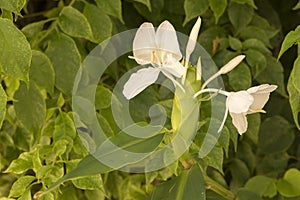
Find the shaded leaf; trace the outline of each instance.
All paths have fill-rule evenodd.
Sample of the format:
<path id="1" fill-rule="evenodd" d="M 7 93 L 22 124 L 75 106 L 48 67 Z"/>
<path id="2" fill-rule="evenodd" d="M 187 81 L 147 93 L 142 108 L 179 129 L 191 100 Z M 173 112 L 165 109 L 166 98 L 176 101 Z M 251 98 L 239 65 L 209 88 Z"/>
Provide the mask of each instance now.
<path id="1" fill-rule="evenodd" d="M 204 200 L 206 199 L 205 194 L 205 187 L 204 180 L 200 168 L 196 165 L 191 168 L 192 169 L 186 170 L 179 176 L 161 184 L 156 187 L 154 191 L 148 199 L 149 200 L 165 199 L 166 200 L 178 200 L 182 199 L 197 200 Z"/>
<path id="2" fill-rule="evenodd" d="M 267 62 L 266 58 L 263 53 L 262 53 L 259 51 L 250 49 L 245 51 L 246 59 L 247 62 L 251 68 L 252 74 L 252 75 L 255 79 L 261 72 L 265 70 L 267 66 Z"/>
<path id="3" fill-rule="evenodd" d="M 245 28 L 251 21 L 253 17 L 254 13 L 254 11 L 252 7 L 250 7 L 247 5 L 235 3 L 230 3 L 228 9 L 228 13 L 229 19 L 232 24 L 234 27 L 238 32 Z"/>
<path id="4" fill-rule="evenodd" d="M 46 116 L 46 104 L 44 99 L 40 91 L 34 82 L 30 82 L 29 88 L 23 83 L 22 82 L 19 88 L 16 92 L 14 96 L 16 100 L 15 104 L 14 102 L 14 107 L 16 114 L 17 119 L 19 120 L 28 131 L 36 133 L 39 132 L 39 131 L 43 124 Z"/>
<path id="5" fill-rule="evenodd" d="M 248 89 L 251 85 L 252 84 L 251 73 L 249 67 L 244 63 L 240 63 L 237 67 L 227 74 L 229 79 L 229 84 L 235 91 L 244 90 Z"/>
<path id="6" fill-rule="evenodd" d="M 86 2 L 83 13 L 86 17 L 88 21 L 91 26 L 91 28 L 95 42 L 99 43 L 106 39 L 110 37 L 112 33 L 112 23 L 110 19 L 101 9 L 94 5 L 87 3 Z"/>
<path id="7" fill-rule="evenodd" d="M 227 0 L 210 0 L 209 3 L 210 7 L 214 13 L 215 19 L 216 19 L 216 23 L 217 23 L 220 17 L 221 17 L 225 10 L 227 6 Z"/>
<path id="8" fill-rule="evenodd" d="M 186 0 L 184 1 L 184 5 L 185 15 L 186 13 L 185 19 L 183 23 L 183 26 L 192 19 L 196 17 L 200 16 L 204 13 L 206 12 L 206 11 L 209 7 L 209 0 Z"/>
<path id="9" fill-rule="evenodd" d="M 251 6 L 256 9 L 257 8 L 255 4 L 254 0 L 232 0 L 230 1 L 235 2 L 241 4 L 247 4 Z"/>
<path id="10" fill-rule="evenodd" d="M 284 79 L 284 72 L 283 67 L 280 62 L 277 62 L 275 58 L 271 56 L 267 55 L 266 57 L 267 61 L 267 65 L 266 69 L 261 72 L 256 78 L 257 81 L 262 84 L 266 84 L 265 83 L 277 85 L 278 87 L 276 90 L 279 94 L 285 97 L 287 96 L 285 88 Z"/>
<path id="11" fill-rule="evenodd" d="M 283 152 L 287 150 L 292 144 L 294 139 L 294 134 L 292 130 L 292 127 L 288 121 L 283 118 L 279 116 L 273 116 L 275 117 L 267 118 L 262 124 L 260 130 L 259 139 L 259 143 L 258 145 L 263 152 L 267 154 L 274 153 Z"/>
<path id="12" fill-rule="evenodd" d="M 124 23 L 122 15 L 122 4 L 121 0 L 96 0 L 96 2 L 97 6 L 103 10 L 106 14 L 113 16 L 117 18 L 123 23 Z"/>

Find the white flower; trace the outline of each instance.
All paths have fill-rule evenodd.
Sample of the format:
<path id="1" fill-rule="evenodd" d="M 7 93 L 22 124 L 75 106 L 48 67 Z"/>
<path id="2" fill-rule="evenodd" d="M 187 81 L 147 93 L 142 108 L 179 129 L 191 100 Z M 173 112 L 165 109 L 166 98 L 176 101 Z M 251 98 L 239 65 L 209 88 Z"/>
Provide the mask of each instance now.
<path id="1" fill-rule="evenodd" d="M 137 72 L 132 74 L 128 81 L 124 84 L 123 93 L 127 99 L 131 99 L 157 80 L 159 73 L 161 72 L 175 84 L 179 86 L 183 90 L 182 86 L 175 80 L 173 76 L 180 78 L 185 73 L 185 69 L 179 61 L 182 57 L 179 47 L 176 32 L 174 28 L 170 22 L 164 20 L 159 26 L 155 33 L 155 30 L 152 24 L 147 22 L 142 24 L 139 29 L 138 29 L 133 42 L 133 57 L 137 63 L 142 65 L 151 64 L 152 66 L 138 70 Z"/>
<path id="2" fill-rule="evenodd" d="M 226 112 L 222 125 L 220 129 L 221 130 L 223 126 L 227 116 L 227 111 L 231 115 L 233 124 L 237 129 L 240 135 L 246 132 L 248 124 L 246 116 L 248 114 L 260 112 L 264 112 L 266 111 L 262 110 L 264 106 L 267 102 L 269 98 L 270 93 L 276 89 L 278 87 L 275 85 L 264 84 L 258 86 L 252 87 L 245 91 L 234 92 L 230 92 L 228 96 L 227 95 L 226 106 Z"/>

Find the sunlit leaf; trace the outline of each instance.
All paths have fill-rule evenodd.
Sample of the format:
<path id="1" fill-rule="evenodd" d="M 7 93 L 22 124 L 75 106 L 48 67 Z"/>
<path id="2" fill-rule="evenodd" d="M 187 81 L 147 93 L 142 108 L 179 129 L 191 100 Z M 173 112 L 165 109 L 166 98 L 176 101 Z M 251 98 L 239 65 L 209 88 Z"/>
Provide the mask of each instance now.
<path id="1" fill-rule="evenodd" d="M 280 194 L 286 197 L 293 197 L 300 196 L 300 173 L 298 169 L 292 168 L 285 173 L 283 179 L 278 181 L 277 186 L 277 188 Z"/>
<path id="2" fill-rule="evenodd" d="M 20 177 L 17 181 L 15 181 L 11 188 L 9 196 L 12 197 L 18 197 L 22 195 L 27 189 L 27 188 L 30 184 L 31 183 L 36 179 L 34 176 L 29 176 L 28 175 Z"/>
<path id="3" fill-rule="evenodd" d="M 300 83 L 299 79 L 300 69 L 300 57 L 298 57 L 294 63 L 294 65 L 291 73 L 289 79 L 287 87 L 289 95 L 289 100 L 291 107 L 295 123 L 297 126 L 299 130 L 300 128 L 300 121 L 299 117 L 300 107 Z"/>
<path id="4" fill-rule="evenodd" d="M 62 33 L 58 33 L 54 35 L 49 39 L 49 45 L 45 52 L 50 59 L 54 68 L 55 72 L 55 84 L 57 88 L 67 95 L 71 96 L 73 86 L 76 75 L 81 63 L 81 58 L 75 43 L 73 39 Z"/>
<path id="5" fill-rule="evenodd" d="M 6 19 L 0 18 L 0 47 L 1 45 L 0 52 L 0 66 L 1 70 L 5 75 L 28 82 L 29 76 L 29 71 L 31 59 L 31 50 L 30 46 L 22 32 L 19 30 L 17 28 L 10 20 Z"/>
<path id="6" fill-rule="evenodd" d="M 88 21 L 86 17 L 80 12 L 74 8 L 69 6 L 65 7 L 64 7 L 59 16 L 59 25 L 64 32 L 71 36 L 76 37 L 81 37 L 89 40 L 93 40 L 93 35 L 92 30 Z"/>
<path id="7" fill-rule="evenodd" d="M 55 77 L 54 70 L 52 64 L 50 60 L 45 54 L 40 51 L 33 50 L 32 53 L 32 61 L 30 71 L 30 80 L 33 80 L 40 87 L 44 89 L 51 94 L 53 94 L 54 88 Z"/>
<path id="8" fill-rule="evenodd" d="M 26 0 L 0 0 L 0 8 L 4 8 L 5 9 L 13 12 L 17 14 L 20 14 L 21 9 L 25 6 L 26 2 Z"/>
<path id="9" fill-rule="evenodd" d="M 286 52 L 289 48 L 295 44 L 299 43 L 300 41 L 300 26 L 298 26 L 294 31 L 290 31 L 285 37 L 281 47 L 280 51 L 278 55 L 278 59 L 282 56 L 284 52 Z"/>

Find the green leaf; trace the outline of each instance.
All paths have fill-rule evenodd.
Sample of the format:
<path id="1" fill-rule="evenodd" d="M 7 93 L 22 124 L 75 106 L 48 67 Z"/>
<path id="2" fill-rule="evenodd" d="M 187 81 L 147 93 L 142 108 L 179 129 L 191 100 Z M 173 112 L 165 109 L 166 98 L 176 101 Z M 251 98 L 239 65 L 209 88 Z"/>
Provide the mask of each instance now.
<path id="1" fill-rule="evenodd" d="M 31 194 L 31 190 L 26 190 L 24 194 L 23 192 L 23 195 L 19 198 L 17 199 L 20 200 L 32 200 Z"/>
<path id="2" fill-rule="evenodd" d="M 293 197 L 300 196 L 300 173 L 298 169 L 292 168 L 293 169 L 289 169 L 285 174 L 282 180 L 279 180 L 277 183 L 277 188 L 279 192 L 282 196 L 289 197 Z"/>
<path id="3" fill-rule="evenodd" d="M 207 165 L 208 165 L 215 168 L 216 169 L 220 172 L 223 173 L 223 154 L 224 154 L 221 146 L 219 145 L 215 145 L 211 151 L 210 151 L 208 155 L 203 158 L 203 159 Z"/>
<path id="4" fill-rule="evenodd" d="M 245 132 L 245 137 L 249 138 L 254 144 L 256 144 L 258 143 L 259 131 L 261 123 L 261 115 L 258 113 L 254 113 L 256 114 L 247 115 L 248 127 L 246 134 Z"/>
<path id="5" fill-rule="evenodd" d="M 209 7 L 209 0 L 185 0 L 184 3 L 185 17 L 183 24 L 184 27 L 191 19 L 192 19 L 201 15 L 205 13 Z"/>
<path id="6" fill-rule="evenodd" d="M 67 113 L 60 111 L 59 115 L 56 117 L 55 121 L 55 125 L 54 129 L 53 136 L 54 141 L 56 141 L 64 139 L 72 143 L 74 138 L 76 137 L 76 131 L 74 123 L 72 119 Z M 71 145 L 73 144 L 68 144 Z"/>
<path id="7" fill-rule="evenodd" d="M 250 190 L 249 190 L 245 188 L 242 188 L 238 190 L 237 195 L 237 200 L 262 200 L 264 200 L 260 197 L 255 193 Z"/>
<path id="8" fill-rule="evenodd" d="M 95 42 L 99 43 L 106 39 L 110 37 L 112 33 L 112 23 L 109 17 L 100 9 L 96 6 L 88 3 L 86 3 L 83 12 L 89 23 L 90 24 L 93 35 Z"/>
<path id="9" fill-rule="evenodd" d="M 300 86 L 299 84 L 296 88 L 295 81 L 294 81 L 296 78 L 295 74 L 296 70 L 299 71 L 300 67 L 299 68 L 300 59 L 299 59 L 300 57 L 298 57 L 295 62 L 294 65 L 294 67 L 290 75 L 290 77 L 288 83 L 287 88 L 289 95 L 289 100 L 293 115 L 293 116 L 295 123 L 299 130 L 300 130 L 300 125 L 299 121 L 300 121 L 299 117 L 300 107 L 300 89 L 299 91 Z"/>
<path id="10" fill-rule="evenodd" d="M 33 160 L 32 162 L 33 157 L 32 153 L 29 152 L 25 152 L 21 154 L 20 155 L 17 159 L 13 160 L 7 169 L 6 169 L 5 173 L 11 173 L 20 174 L 28 170 L 33 168 Z"/>
<path id="11" fill-rule="evenodd" d="M 117 18 L 123 23 L 124 23 L 122 15 L 122 4 L 121 0 L 96 0 L 96 2 L 97 6 L 101 9 L 107 14 L 113 16 Z"/>
<path id="12" fill-rule="evenodd" d="M 265 70 L 267 66 L 267 62 L 266 58 L 263 53 L 262 53 L 259 51 L 251 49 L 248 50 L 244 52 L 246 56 L 246 61 L 249 65 L 251 67 L 252 75 L 255 78 L 263 71 Z"/>
<path id="13" fill-rule="evenodd" d="M 230 164 L 229 168 L 232 176 L 232 180 L 230 183 L 230 184 L 231 191 L 234 191 L 241 187 L 249 178 L 250 177 L 250 173 L 248 169 L 246 164 L 242 161 L 240 159 L 234 158 L 230 163 Z"/>
<path id="14" fill-rule="evenodd" d="M 100 86 L 97 86 L 95 98 L 95 108 L 98 109 L 102 109 L 110 107 L 111 103 L 111 100 L 112 92 L 107 88 L 102 85 L 98 85 Z"/>
<path id="15" fill-rule="evenodd" d="M 250 50 L 255 50 L 259 51 L 264 54 L 271 55 L 271 52 L 262 41 L 259 40 L 254 38 L 249 38 L 251 39 L 247 39 L 242 43 L 243 47 L 243 50 L 247 50 L 252 49 Z"/>
<path id="16" fill-rule="evenodd" d="M 61 29 L 66 33 L 71 36 L 76 37 L 81 37 L 89 40 L 93 40 L 93 35 L 92 30 L 88 21 L 86 17 L 80 12 L 76 9 L 70 6 L 65 6 L 67 7 L 64 7 L 59 16 L 59 18 L 58 22 Z"/>
<path id="17" fill-rule="evenodd" d="M 2 126 L 2 124 L 5 118 L 6 114 L 6 109 L 7 97 L 5 92 L 1 84 L 0 89 L 0 129 Z"/>
<path id="18" fill-rule="evenodd" d="M 298 1 L 298 3 L 293 7 L 293 11 L 294 10 L 300 9 L 300 1 Z"/>
<path id="19" fill-rule="evenodd" d="M 246 182 L 245 187 L 246 188 L 254 192 L 260 196 L 261 197 L 267 197 L 271 198 L 275 196 L 277 193 L 276 183 L 274 179 L 264 176 L 259 175 L 254 177 L 253 177 Z"/>
<path id="20" fill-rule="evenodd" d="M 22 195 L 27 189 L 27 188 L 33 181 L 33 180 L 37 179 L 33 176 L 30 176 L 26 175 L 21 177 L 16 181 L 13 183 L 15 184 L 13 184 L 9 194 L 9 197 L 18 197 Z"/>
<path id="21" fill-rule="evenodd" d="M 229 85 L 236 91 L 248 89 L 251 85 L 252 84 L 251 73 L 249 67 L 244 63 L 240 63 L 236 68 L 227 74 L 229 79 Z"/>
<path id="22" fill-rule="evenodd" d="M 278 61 L 273 57 L 268 55 L 266 55 L 267 62 L 267 66 L 265 70 L 264 70 L 258 75 L 256 79 L 259 83 L 263 84 L 265 83 L 274 84 L 278 86 L 278 87 L 276 90 L 279 94 L 285 97 L 287 96 L 285 88 L 284 79 L 284 72 L 283 67 L 280 62 L 276 62 Z"/>
<path id="23" fill-rule="evenodd" d="M 141 3 L 147 6 L 148 10 L 151 11 L 151 1 L 149 0 L 132 0 L 132 1 Z"/>
<path id="24" fill-rule="evenodd" d="M 102 179 L 100 174 L 92 176 L 76 179 L 72 180 L 72 182 L 75 186 L 76 187 L 83 190 L 94 190 L 99 189 L 99 190 L 103 189 L 103 184 Z"/>
<path id="25" fill-rule="evenodd" d="M 73 39 L 72 39 L 66 35 L 61 33 L 57 33 L 49 39 L 49 43 L 48 47 L 45 52 L 50 59 L 54 68 L 55 72 L 55 84 L 58 89 L 62 91 L 65 95 L 71 96 L 74 82 L 77 72 L 80 67 L 81 63 L 81 59 L 80 54 Z"/>
<path id="26" fill-rule="evenodd" d="M 45 120 L 46 114 L 46 104 L 44 99 L 40 91 L 34 82 L 30 82 L 29 88 L 27 88 L 25 84 L 21 82 L 20 88 L 16 92 L 13 98 L 17 101 L 15 102 L 14 103 L 14 107 L 16 114 L 17 119 L 21 122 L 26 129 L 30 132 L 38 133 L 43 124 Z"/>
<path id="27" fill-rule="evenodd" d="M 256 4 L 255 6 L 254 0 L 232 0 L 230 1 L 235 2 L 241 4 L 247 4 L 251 6 L 255 9 L 257 9 Z"/>
<path id="28" fill-rule="evenodd" d="M 35 81 L 36 84 L 40 87 L 44 89 L 51 94 L 53 94 L 54 90 L 54 86 L 55 78 L 54 70 L 52 64 L 50 60 L 45 54 L 40 51 L 33 50 L 32 53 L 32 61 L 30 69 L 30 80 Z"/>
<path id="29" fill-rule="evenodd" d="M 254 13 L 254 12 L 253 8 L 246 5 L 235 3 L 230 3 L 228 9 L 228 13 L 229 19 L 232 24 L 234 27 L 238 32 L 244 29 L 251 21 L 253 17 Z"/>
<path id="30" fill-rule="evenodd" d="M 39 39 L 43 37 L 45 33 L 46 30 L 43 31 L 44 27 L 44 25 L 50 20 L 43 20 L 41 21 L 35 22 L 28 24 L 21 29 L 21 30 L 28 40 L 31 45 L 31 46 L 35 46 Z"/>
<path id="31" fill-rule="evenodd" d="M 20 12 L 25 5 L 26 4 L 26 0 L 0 0 L 0 8 L 3 8 L 10 11 L 14 12 L 16 14 L 20 15 Z"/>
<path id="32" fill-rule="evenodd" d="M 236 50 L 241 50 L 242 48 L 242 44 L 240 40 L 234 37 L 229 36 L 229 41 L 228 39 L 229 43 L 229 44 L 232 49 L 238 51 Z"/>
<path id="33" fill-rule="evenodd" d="M 290 31 L 285 37 L 281 47 L 280 51 L 278 55 L 278 59 L 282 56 L 284 52 L 286 52 L 289 48 L 295 44 L 299 43 L 300 41 L 300 26 L 296 26 L 298 27 L 293 31 Z"/>
<path id="34" fill-rule="evenodd" d="M 9 20 L 7 19 L 0 18 L 0 47 L 1 45 L 0 52 L 0 66 L 1 70 L 5 75 L 28 82 L 29 77 L 29 73 L 31 58 L 31 50 L 30 46 L 22 32 Z"/>
<path id="35" fill-rule="evenodd" d="M 273 116 L 275 117 L 267 118 L 262 124 L 260 130 L 259 138 L 259 142 L 258 146 L 264 153 L 268 154 L 272 153 L 285 152 L 292 144 L 294 140 L 294 133 L 291 125 L 288 121 L 283 118 L 279 116 Z"/>
<path id="36" fill-rule="evenodd" d="M 214 13 L 215 19 L 216 19 L 216 23 L 218 23 L 219 18 L 220 18 L 226 9 L 227 5 L 227 0 L 210 0 L 209 3 L 210 7 Z"/>
<path id="37" fill-rule="evenodd" d="M 242 30 L 240 34 L 240 38 L 244 40 L 251 39 L 257 39 L 263 42 L 267 47 L 271 47 L 269 38 L 266 32 L 262 29 L 258 28 L 259 27 L 249 25 Z"/>
<path id="38" fill-rule="evenodd" d="M 184 199 L 195 200 L 205 200 L 206 198 L 205 191 L 205 187 L 204 180 L 200 168 L 196 165 L 191 168 L 192 169 L 186 170 L 179 176 L 161 184 L 156 187 L 154 191 L 148 199 L 149 200 L 155 200 L 159 199 L 170 200 L 180 200 Z"/>

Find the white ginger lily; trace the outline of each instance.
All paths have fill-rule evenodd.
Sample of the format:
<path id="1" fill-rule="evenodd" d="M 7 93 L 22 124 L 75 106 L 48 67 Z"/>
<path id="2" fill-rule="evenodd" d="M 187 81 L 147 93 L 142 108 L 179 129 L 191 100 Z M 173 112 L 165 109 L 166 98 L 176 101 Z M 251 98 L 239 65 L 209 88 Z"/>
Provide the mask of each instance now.
<path id="1" fill-rule="evenodd" d="M 269 98 L 270 93 L 274 91 L 278 87 L 275 85 L 263 84 L 258 86 L 252 87 L 245 91 L 234 92 L 230 92 L 227 97 L 226 104 L 226 113 L 222 125 L 219 130 L 220 131 L 224 126 L 228 111 L 231 117 L 233 125 L 237 128 L 238 132 L 240 135 L 246 132 L 248 125 L 246 115 L 254 113 L 261 112 L 266 113 L 263 109 L 264 106 L 267 102 Z"/>
<path id="2" fill-rule="evenodd" d="M 168 78 L 176 85 L 178 86 L 184 91 L 183 87 L 176 81 L 174 77 L 181 78 L 185 73 L 185 69 L 180 62 L 182 55 L 179 48 L 179 44 L 177 38 L 176 32 L 174 28 L 170 22 L 164 20 L 159 26 L 155 33 L 155 30 L 152 24 L 147 22 L 142 24 L 137 31 L 133 43 L 133 59 L 135 59 L 137 63 L 142 65 L 151 64 L 152 66 L 138 70 L 137 72 L 132 74 L 128 81 L 124 84 L 123 93 L 128 100 L 134 97 L 156 81 L 158 77 L 160 72 L 161 72 Z"/>

